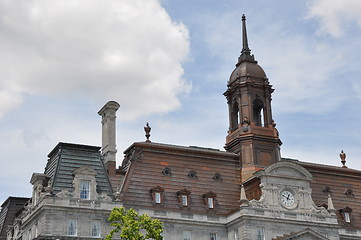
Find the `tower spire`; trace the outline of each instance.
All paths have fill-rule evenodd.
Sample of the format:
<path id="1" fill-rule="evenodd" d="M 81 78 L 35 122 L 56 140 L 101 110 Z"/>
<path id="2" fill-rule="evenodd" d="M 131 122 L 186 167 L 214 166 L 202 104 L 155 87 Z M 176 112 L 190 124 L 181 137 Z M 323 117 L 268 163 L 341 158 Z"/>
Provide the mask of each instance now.
<path id="1" fill-rule="evenodd" d="M 241 54 L 238 59 L 238 63 L 235 65 L 237 66 L 242 62 L 244 61 L 255 62 L 254 55 L 251 55 L 251 51 L 248 45 L 247 31 L 246 28 L 246 18 L 244 14 L 242 16 L 242 49 Z"/>

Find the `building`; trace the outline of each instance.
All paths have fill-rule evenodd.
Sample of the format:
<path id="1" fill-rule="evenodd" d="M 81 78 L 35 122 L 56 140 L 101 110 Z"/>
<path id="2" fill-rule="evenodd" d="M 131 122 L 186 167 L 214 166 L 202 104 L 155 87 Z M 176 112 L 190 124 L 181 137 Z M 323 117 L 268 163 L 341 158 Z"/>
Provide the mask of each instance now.
<path id="1" fill-rule="evenodd" d="M 3 217 L 6 210 L 3 206 L 1 215 L 2 223 L 13 221 L 7 227 L 7 239 L 91 239 L 103 237 L 109 230 L 107 219 L 111 208 L 122 206 L 135 209 L 141 213 L 145 213 L 164 221 L 164 239 L 194 240 L 225 240 L 314 239 L 318 240 L 361 239 L 361 171 L 350 169 L 345 166 L 345 153 L 340 154 L 343 164 L 339 167 L 303 162 L 281 157 L 280 151 L 281 141 L 272 116 L 271 96 L 274 91 L 263 69 L 259 66 L 248 45 L 245 17 L 242 16 L 243 47 L 235 68 L 228 81 L 225 93 L 229 111 L 229 128 L 224 151 L 193 146 L 189 147 L 155 143 L 150 140 L 151 127 L 147 124 L 145 128 L 146 140 L 142 142 L 135 142 L 124 151 L 124 158 L 120 167 L 116 167 L 116 149 L 115 136 L 116 112 L 120 105 L 113 101 L 107 103 L 98 113 L 102 118 L 102 147 L 89 146 L 65 143 L 60 143 L 50 152 L 44 173 L 34 173 L 30 181 L 33 186 L 33 196 L 24 206 L 23 210 L 11 219 Z"/>

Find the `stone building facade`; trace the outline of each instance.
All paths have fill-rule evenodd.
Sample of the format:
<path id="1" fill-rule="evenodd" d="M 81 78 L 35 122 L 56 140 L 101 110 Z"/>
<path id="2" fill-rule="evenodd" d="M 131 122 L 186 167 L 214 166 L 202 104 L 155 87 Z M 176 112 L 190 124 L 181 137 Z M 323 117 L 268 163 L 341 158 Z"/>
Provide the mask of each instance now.
<path id="1" fill-rule="evenodd" d="M 32 239 L 102 239 L 110 230 L 107 219 L 112 208 L 122 206 L 133 209 L 159 219 L 164 223 L 164 240 L 260 240 L 313 239 L 318 240 L 361 239 L 361 171 L 347 168 L 303 162 L 291 159 L 281 158 L 280 151 L 281 141 L 272 116 L 271 96 L 274 91 L 263 69 L 259 66 L 248 45 L 245 16 L 242 20 L 243 42 L 242 52 L 228 81 L 225 93 L 229 112 L 229 128 L 224 151 L 193 146 L 186 147 L 152 142 L 150 138 L 150 126 L 145 126 L 147 141 L 134 143 L 124 151 L 124 158 L 121 165 L 117 167 L 115 134 L 116 112 L 120 105 L 113 101 L 107 103 L 98 113 L 102 118 L 102 147 L 65 143 L 60 143 L 49 153 L 44 173 L 33 173 L 30 182 L 33 187 L 33 195 L 13 217 L 11 223 L 3 224 L 1 230 L 7 228 L 7 240 Z M 9 219 L 4 213 L 4 206 L 1 215 L 2 223 Z M 340 157 L 345 160 L 343 152 Z"/>

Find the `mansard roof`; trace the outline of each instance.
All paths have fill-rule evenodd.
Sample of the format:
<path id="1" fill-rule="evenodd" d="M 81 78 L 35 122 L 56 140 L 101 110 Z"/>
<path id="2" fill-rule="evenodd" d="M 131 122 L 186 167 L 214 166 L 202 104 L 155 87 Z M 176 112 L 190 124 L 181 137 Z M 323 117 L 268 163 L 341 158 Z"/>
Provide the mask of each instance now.
<path id="1" fill-rule="evenodd" d="M 239 208 L 240 185 L 239 162 L 239 155 L 232 153 L 206 148 L 177 146 L 151 142 L 136 142 L 125 151 L 125 158 L 122 166 L 122 170 L 127 172 L 121 189 L 122 199 L 124 206 L 147 209 L 171 211 L 186 211 L 180 207 L 176 193 L 184 189 L 191 192 L 189 204 L 186 210 L 190 213 L 217 215 L 225 215 Z M 164 204 L 160 205 L 153 204 L 150 190 L 158 186 L 164 189 Z M 215 207 L 211 210 L 206 206 L 203 195 L 212 191 L 215 196 Z M 164 168 L 168 168 L 172 174 L 164 174 Z M 215 180 L 214 176 L 217 173 L 221 176 Z"/>
<path id="2" fill-rule="evenodd" d="M 71 190 L 73 188 L 73 184 L 74 171 L 81 169 L 91 169 L 96 172 L 97 192 L 105 192 L 111 195 L 112 191 L 110 183 L 103 163 L 101 158 L 100 147 L 85 145 L 66 143 L 60 142 L 48 155 L 49 158 L 46 165 L 44 173 L 48 175 L 55 194 L 65 189 Z"/>

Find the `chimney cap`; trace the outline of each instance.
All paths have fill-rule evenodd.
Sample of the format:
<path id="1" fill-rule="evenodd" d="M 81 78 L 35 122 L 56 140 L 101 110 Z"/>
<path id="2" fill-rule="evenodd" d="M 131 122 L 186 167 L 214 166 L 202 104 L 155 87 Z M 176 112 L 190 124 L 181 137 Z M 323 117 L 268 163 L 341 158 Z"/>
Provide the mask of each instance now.
<path id="1" fill-rule="evenodd" d="M 120 106 L 119 103 L 118 103 L 115 101 L 109 101 L 99 110 L 98 114 L 101 115 L 103 115 L 104 112 L 108 110 L 112 109 L 116 111 L 118 110 Z"/>

